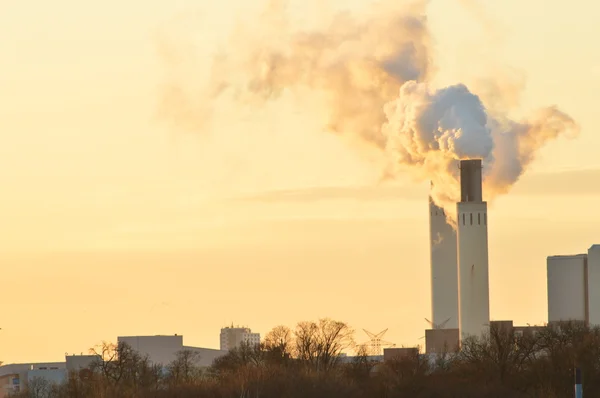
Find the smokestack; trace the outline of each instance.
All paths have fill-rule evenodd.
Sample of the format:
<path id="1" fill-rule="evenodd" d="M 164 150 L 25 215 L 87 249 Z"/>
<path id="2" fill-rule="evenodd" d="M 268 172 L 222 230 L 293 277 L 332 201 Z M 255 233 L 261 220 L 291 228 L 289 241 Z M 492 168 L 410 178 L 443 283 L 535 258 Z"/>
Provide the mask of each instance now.
<path id="1" fill-rule="evenodd" d="M 458 294 L 457 243 L 456 230 L 448 223 L 448 219 L 444 209 L 436 205 L 430 195 L 429 201 L 430 225 L 430 255 L 431 277 L 431 329 L 458 329 Z M 433 189 L 433 182 L 430 187 Z"/>
<path id="2" fill-rule="evenodd" d="M 482 159 L 474 159 L 472 160 L 461 160 L 460 165 L 461 202 L 482 202 Z"/>
<path id="3" fill-rule="evenodd" d="M 461 202 L 457 203 L 457 235 L 459 326 L 459 334 L 461 341 L 468 336 L 479 337 L 489 329 L 489 282 L 488 259 L 487 208 L 487 203 L 482 200 L 482 176 L 481 159 L 460 161 L 461 191 Z"/>

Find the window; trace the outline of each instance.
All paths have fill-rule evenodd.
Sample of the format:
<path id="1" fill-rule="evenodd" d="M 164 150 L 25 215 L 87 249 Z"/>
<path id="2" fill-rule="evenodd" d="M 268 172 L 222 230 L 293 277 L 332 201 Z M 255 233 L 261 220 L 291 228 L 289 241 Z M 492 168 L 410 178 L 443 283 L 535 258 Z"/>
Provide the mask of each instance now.
<path id="1" fill-rule="evenodd" d="M 478 213 L 478 225 L 481 225 L 481 213 Z"/>
<path id="2" fill-rule="evenodd" d="M 474 214 L 470 213 L 470 224 L 473 225 L 473 215 Z"/>
<path id="3" fill-rule="evenodd" d="M 465 225 L 465 215 L 463 212 L 462 219 L 463 225 Z"/>
<path id="4" fill-rule="evenodd" d="M 514 332 L 515 336 L 515 337 L 519 338 L 523 337 L 523 331 L 521 330 L 517 330 Z"/>

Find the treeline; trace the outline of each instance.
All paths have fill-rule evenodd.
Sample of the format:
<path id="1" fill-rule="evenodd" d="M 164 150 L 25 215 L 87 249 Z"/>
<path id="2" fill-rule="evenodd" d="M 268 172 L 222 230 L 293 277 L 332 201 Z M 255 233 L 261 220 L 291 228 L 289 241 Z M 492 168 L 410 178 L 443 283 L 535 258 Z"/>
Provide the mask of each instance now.
<path id="1" fill-rule="evenodd" d="M 241 346 L 218 359 L 210 368 L 197 367 L 197 354 L 191 351 L 178 352 L 176 359 L 165 368 L 154 365 L 125 344 L 116 346 L 104 343 L 96 352 L 105 359 L 94 364 L 89 372 L 72 373 L 64 384 L 57 386 L 40 379 L 33 380 L 21 397 L 44 398 L 306 398 L 440 398 L 444 397 L 477 398 L 518 398 L 522 397 L 573 398 L 573 369 L 575 365 L 582 369 L 584 397 L 600 397 L 600 330 L 574 323 L 564 324 L 559 328 L 545 328 L 534 334 L 516 335 L 512 329 L 493 326 L 486 337 L 465 342 L 460 351 L 440 355 L 433 359 L 423 355 L 410 355 L 380 363 L 372 361 L 364 353 L 344 362 L 339 354 L 354 346 L 352 329 L 345 323 L 324 319 L 317 322 L 301 322 L 292 330 L 281 325 L 268 333 L 260 347 Z"/>

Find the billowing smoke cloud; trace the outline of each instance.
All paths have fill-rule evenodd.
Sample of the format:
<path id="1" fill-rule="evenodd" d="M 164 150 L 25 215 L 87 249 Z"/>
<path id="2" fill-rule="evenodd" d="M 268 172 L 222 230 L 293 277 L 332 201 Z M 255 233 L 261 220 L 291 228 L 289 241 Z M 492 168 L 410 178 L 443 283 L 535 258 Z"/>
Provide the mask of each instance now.
<path id="1" fill-rule="evenodd" d="M 178 95 L 164 103 L 174 108 L 167 112 L 175 122 L 195 127 L 194 117 L 205 118 L 212 102 L 225 97 L 252 107 L 275 101 L 286 92 L 302 93 L 315 101 L 325 101 L 325 129 L 372 148 L 384 155 L 391 166 L 385 171 L 389 177 L 408 171 L 418 180 L 431 180 L 433 200 L 452 216 L 459 193 L 457 160 L 482 157 L 484 164 L 484 196 L 491 201 L 495 195 L 506 193 L 524 172 L 540 148 L 547 142 L 567 132 L 577 133 L 577 125 L 569 116 L 554 107 L 544 108 L 527 120 L 515 121 L 502 114 L 505 109 L 494 109 L 494 103 L 485 106 L 480 97 L 461 84 L 435 90 L 429 85 L 433 72 L 431 57 L 431 38 L 427 27 L 426 2 L 416 2 L 409 6 L 400 6 L 395 2 L 377 3 L 376 9 L 359 17 L 348 13 L 341 13 L 331 18 L 328 24 L 308 30 L 292 29 L 285 16 L 285 7 L 279 3 L 271 6 L 261 20 L 248 27 L 239 27 L 226 47 L 226 51 L 214 58 L 209 82 L 202 93 L 185 93 L 185 82 L 171 87 L 170 93 Z M 503 94 L 502 87 L 491 87 L 498 96 Z M 194 114 L 194 104 L 202 104 Z"/>
<path id="2" fill-rule="evenodd" d="M 412 167 L 422 180 L 428 178 L 434 183 L 432 195 L 436 204 L 446 207 L 452 206 L 459 194 L 456 179 L 456 165 L 458 159 L 483 158 L 486 164 L 492 164 L 494 144 L 485 109 L 479 98 L 473 94 L 463 85 L 455 85 L 432 92 L 426 84 L 409 81 L 402 85 L 398 97 L 384 106 L 387 121 L 382 128 L 382 134 L 386 137 L 387 151 L 395 166 L 402 168 Z"/>

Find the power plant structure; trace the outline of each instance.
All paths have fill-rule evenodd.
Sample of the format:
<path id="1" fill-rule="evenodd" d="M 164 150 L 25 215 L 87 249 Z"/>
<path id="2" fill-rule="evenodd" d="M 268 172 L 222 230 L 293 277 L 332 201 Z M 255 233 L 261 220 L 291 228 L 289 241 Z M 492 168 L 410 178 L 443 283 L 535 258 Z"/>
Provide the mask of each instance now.
<path id="1" fill-rule="evenodd" d="M 571 255 L 556 255 L 547 257 L 547 282 L 548 304 L 548 324 L 555 324 L 563 322 L 580 322 L 590 326 L 600 326 L 600 245 L 592 245 L 586 253 Z"/>
<path id="2" fill-rule="evenodd" d="M 487 203 L 482 200 L 482 166 L 481 159 L 465 160 L 460 162 L 461 201 L 457 205 L 457 247 L 458 269 L 458 293 L 459 336 L 461 340 L 469 336 L 481 336 L 489 327 L 490 318 L 489 301 L 488 241 L 487 224 Z"/>
<path id="3" fill-rule="evenodd" d="M 483 201 L 482 176 L 482 159 L 471 159 L 459 161 L 460 177 L 460 200 L 456 205 L 456 218 L 450 217 L 429 196 L 430 226 L 431 299 L 431 320 L 425 319 L 431 327 L 425 331 L 426 353 L 431 354 L 449 352 L 459 348 L 467 337 L 480 337 L 488 332 L 491 326 L 512 330 L 516 336 L 535 333 L 547 326 L 514 326 L 512 321 L 490 321 L 487 201 Z M 600 326 L 600 245 L 592 245 L 587 253 L 551 256 L 547 258 L 548 326 L 559 325 L 564 322 L 578 322 L 590 326 Z"/>
<path id="4" fill-rule="evenodd" d="M 457 242 L 456 231 L 448 221 L 446 214 L 443 209 L 435 204 L 430 195 L 429 200 L 430 222 L 430 250 L 431 272 L 431 320 L 427 320 L 432 329 L 458 329 L 458 284 L 449 282 L 458 280 L 457 267 Z"/>
<path id="5" fill-rule="evenodd" d="M 489 294 L 488 245 L 487 220 L 487 202 L 483 201 L 482 182 L 482 159 L 472 159 L 459 161 L 461 199 L 457 204 L 456 225 L 452 226 L 449 222 L 444 210 L 435 204 L 430 196 L 429 204 L 430 216 L 431 301 L 432 305 L 431 331 L 425 335 L 432 337 L 428 340 L 438 340 L 432 343 L 438 346 L 442 343 L 452 345 L 470 336 L 479 337 L 490 328 Z"/>

